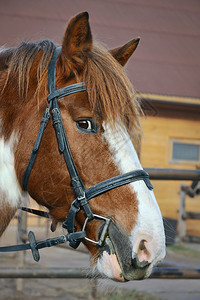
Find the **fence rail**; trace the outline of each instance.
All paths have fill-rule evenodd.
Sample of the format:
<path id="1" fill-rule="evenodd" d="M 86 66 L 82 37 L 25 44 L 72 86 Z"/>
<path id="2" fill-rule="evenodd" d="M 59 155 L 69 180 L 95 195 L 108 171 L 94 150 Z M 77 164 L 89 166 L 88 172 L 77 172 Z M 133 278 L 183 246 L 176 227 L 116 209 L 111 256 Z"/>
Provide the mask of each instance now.
<path id="1" fill-rule="evenodd" d="M 88 270 L 79 268 L 44 268 L 1 268 L 0 278 L 25 278 L 23 279 L 30 278 L 63 278 L 68 279 L 66 278 L 77 279 L 84 279 L 93 278 L 92 274 L 90 274 Z M 158 278 L 173 279 L 171 278 L 178 279 L 200 279 L 200 268 L 192 269 L 187 268 L 167 267 L 155 267 L 150 277 L 150 278 L 154 279 Z"/>
<path id="2" fill-rule="evenodd" d="M 145 169 L 149 174 L 151 180 L 186 180 L 191 181 L 195 180 L 200 181 L 200 170 L 186 169 L 179 169 L 161 168 L 145 168 Z"/>

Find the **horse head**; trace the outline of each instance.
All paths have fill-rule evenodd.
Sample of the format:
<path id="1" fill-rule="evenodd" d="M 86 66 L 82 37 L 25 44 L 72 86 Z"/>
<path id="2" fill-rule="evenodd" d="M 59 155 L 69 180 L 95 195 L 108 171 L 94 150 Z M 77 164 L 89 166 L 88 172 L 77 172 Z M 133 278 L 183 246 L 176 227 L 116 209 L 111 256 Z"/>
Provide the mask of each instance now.
<path id="1" fill-rule="evenodd" d="M 61 51 L 58 55 L 56 63 L 56 85 L 58 89 L 80 82 L 85 82 L 87 90 L 68 95 L 59 100 L 59 106 L 71 153 L 79 174 L 86 189 L 112 177 L 136 170 L 143 170 L 137 155 L 141 133 L 139 118 L 141 113 L 132 86 L 122 69 L 138 45 L 139 39 L 135 39 L 121 47 L 108 51 L 93 43 L 88 17 L 88 13 L 81 13 L 73 18 L 68 25 L 63 39 Z M 49 41 L 43 41 L 39 43 L 24 43 L 18 48 L 1 51 L 0 59 L 2 92 L 0 101 L 1 121 L 1 153 L 5 168 L 1 171 L 5 181 L 0 180 L 0 190 L 3 197 L 1 213 L 4 217 L 4 222 L 1 226 L 2 231 L 27 194 L 23 189 L 23 179 L 40 126 L 41 119 L 48 104 L 47 99 L 48 95 L 47 70 L 55 45 Z M 93 213 L 111 220 L 103 243 L 100 247 L 89 240 L 98 241 L 104 226 L 104 219 L 97 219 L 87 222 L 85 228 L 88 240 L 83 238 L 83 242 L 93 257 L 92 264 L 94 270 L 110 278 L 122 281 L 145 278 L 149 276 L 154 265 L 164 258 L 165 252 L 165 242 L 162 217 L 152 190 L 148 188 L 144 181 L 140 180 L 113 189 L 90 200 L 90 206 Z M 45 130 L 28 182 L 27 190 L 31 197 L 40 204 L 48 208 L 52 218 L 52 228 L 56 230 L 56 224 L 65 220 L 75 196 L 71 184 L 71 179 L 64 158 L 59 151 L 56 136 L 51 119 Z M 81 230 L 85 222 L 85 214 L 81 209 L 76 216 L 76 223 L 77 231 Z"/>

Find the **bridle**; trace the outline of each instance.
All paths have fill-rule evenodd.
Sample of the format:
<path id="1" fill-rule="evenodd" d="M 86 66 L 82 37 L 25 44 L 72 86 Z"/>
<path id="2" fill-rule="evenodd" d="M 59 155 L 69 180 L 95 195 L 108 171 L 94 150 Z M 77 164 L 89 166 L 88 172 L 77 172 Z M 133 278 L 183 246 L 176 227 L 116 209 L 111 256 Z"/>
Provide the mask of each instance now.
<path id="1" fill-rule="evenodd" d="M 40 242 L 36 242 L 33 232 L 29 232 L 29 243 L 25 244 L 5 247 L 0 247 L 0 252 L 15 251 L 31 249 L 34 258 L 37 262 L 40 259 L 38 249 L 55 245 L 69 241 L 70 246 L 74 248 L 78 247 L 82 239 L 84 239 L 97 245 L 100 247 L 102 246 L 106 237 L 111 219 L 93 213 L 89 204 L 89 200 L 118 187 L 140 180 L 144 181 L 149 190 L 154 189 L 150 182 L 148 173 L 142 169 L 116 176 L 96 184 L 86 189 L 82 180 L 77 170 L 68 142 L 66 132 L 64 127 L 58 102 L 59 99 L 74 93 L 86 91 L 87 89 L 84 82 L 73 84 L 57 90 L 56 87 L 56 65 L 57 57 L 61 50 L 61 47 L 55 48 L 50 62 L 48 68 L 48 84 L 49 94 L 47 98 L 49 105 L 42 118 L 39 132 L 35 142 L 29 162 L 24 177 L 23 184 L 23 188 L 26 192 L 30 174 L 34 164 L 39 148 L 45 129 L 52 115 L 53 124 L 56 134 L 59 151 L 63 156 L 71 179 L 71 185 L 76 196 L 75 200 L 72 203 L 68 215 L 62 225 L 68 232 L 67 234 L 55 238 L 51 238 Z M 104 220 L 104 224 L 98 241 L 91 240 L 86 235 L 86 224 L 94 219 Z M 76 233 L 75 219 L 76 215 L 80 210 L 83 210 L 85 214 L 85 221 L 82 230 Z M 22 209 L 30 212 L 31 209 L 22 208 Z M 36 214 L 44 215 L 40 212 L 39 214 L 37 210 Z"/>

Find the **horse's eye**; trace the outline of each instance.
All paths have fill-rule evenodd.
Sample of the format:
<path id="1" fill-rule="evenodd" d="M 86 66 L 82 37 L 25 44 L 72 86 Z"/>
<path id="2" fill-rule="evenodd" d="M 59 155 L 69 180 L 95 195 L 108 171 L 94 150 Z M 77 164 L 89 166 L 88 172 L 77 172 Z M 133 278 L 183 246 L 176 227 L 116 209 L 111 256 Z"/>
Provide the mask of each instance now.
<path id="1" fill-rule="evenodd" d="M 81 129 L 90 130 L 92 129 L 92 124 L 90 120 L 80 120 L 82 121 L 78 121 L 78 125 Z"/>
<path id="2" fill-rule="evenodd" d="M 78 129 L 86 133 L 97 133 L 97 124 L 91 119 L 87 119 L 83 120 L 80 120 L 76 121 L 76 126 L 77 124 Z"/>

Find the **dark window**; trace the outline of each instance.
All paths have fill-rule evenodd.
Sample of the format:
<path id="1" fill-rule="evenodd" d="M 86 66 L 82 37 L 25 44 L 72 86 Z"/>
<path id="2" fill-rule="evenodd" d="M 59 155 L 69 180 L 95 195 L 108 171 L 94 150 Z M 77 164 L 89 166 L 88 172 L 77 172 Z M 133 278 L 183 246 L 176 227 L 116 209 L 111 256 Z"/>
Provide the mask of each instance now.
<path id="1" fill-rule="evenodd" d="M 200 145 L 197 144 L 183 143 L 177 141 L 173 141 L 172 155 L 172 159 L 173 161 L 177 160 L 184 161 L 193 161 L 197 162 L 200 161 Z"/>

